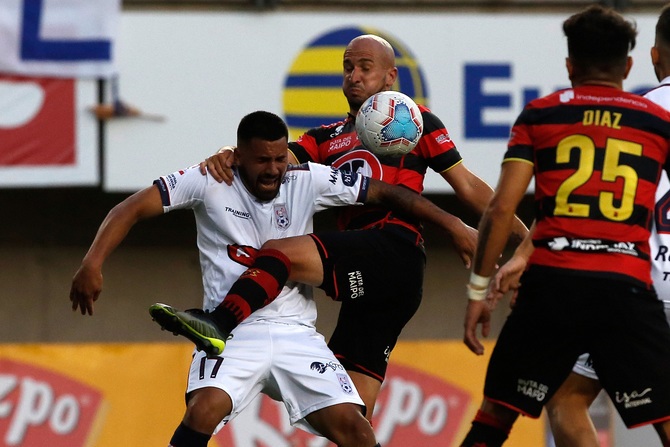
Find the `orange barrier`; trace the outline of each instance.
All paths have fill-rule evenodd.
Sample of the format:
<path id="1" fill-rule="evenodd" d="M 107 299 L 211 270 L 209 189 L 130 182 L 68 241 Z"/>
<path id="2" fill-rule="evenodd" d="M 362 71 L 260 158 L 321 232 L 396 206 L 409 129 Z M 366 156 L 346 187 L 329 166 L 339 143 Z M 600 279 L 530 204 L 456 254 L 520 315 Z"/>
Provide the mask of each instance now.
<path id="1" fill-rule="evenodd" d="M 133 446 L 165 446 L 184 413 L 183 393 L 193 345 L 185 343 L 150 343 L 146 344 L 22 344 L 0 345 L 0 446 L 100 447 Z M 379 441 L 386 447 L 432 445 L 457 446 L 469 428 L 471 420 L 480 403 L 485 371 L 492 344 L 487 342 L 487 355 L 478 357 L 469 352 L 462 343 L 453 341 L 399 342 L 390 361 L 388 376 L 379 399 L 373 422 Z M 282 404 L 264 397 L 257 400 L 235 420 L 213 437 L 210 446 L 249 447 L 260 445 L 307 447 L 330 445 L 325 441 L 317 445 L 315 437 L 290 426 Z M 544 422 L 521 418 L 512 431 L 508 445 L 519 447 L 544 447 Z"/>

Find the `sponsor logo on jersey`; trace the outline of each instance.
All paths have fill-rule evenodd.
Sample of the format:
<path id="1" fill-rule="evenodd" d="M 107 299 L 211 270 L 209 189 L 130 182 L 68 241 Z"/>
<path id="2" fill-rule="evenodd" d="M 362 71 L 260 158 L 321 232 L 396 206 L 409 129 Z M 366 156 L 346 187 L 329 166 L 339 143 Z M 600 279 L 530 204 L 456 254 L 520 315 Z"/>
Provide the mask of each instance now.
<path id="1" fill-rule="evenodd" d="M 362 272 L 359 270 L 348 272 L 347 274 L 350 296 L 351 299 L 355 299 L 364 296 L 364 284 Z"/>
<path id="2" fill-rule="evenodd" d="M 296 174 L 286 174 L 282 180 L 282 184 L 287 184 L 298 179 Z M 300 169 L 296 167 L 292 169 Z"/>
<path id="3" fill-rule="evenodd" d="M 341 370 L 345 370 L 341 364 L 333 362 L 324 363 L 320 362 L 312 362 L 310 365 L 310 369 L 318 372 L 321 374 L 325 373 L 329 368 L 334 371 Z"/>
<path id="4" fill-rule="evenodd" d="M 335 185 L 337 184 L 338 174 L 338 170 L 335 168 L 331 168 L 329 180 L 329 183 Z"/>
<path id="5" fill-rule="evenodd" d="M 629 393 L 625 392 L 621 392 L 617 391 L 615 394 L 615 401 L 619 404 L 623 404 L 624 408 L 634 408 L 639 406 L 646 405 L 652 403 L 652 399 L 647 395 L 652 392 L 652 388 L 647 388 L 641 391 L 633 391 Z"/>
<path id="6" fill-rule="evenodd" d="M 85 384 L 49 370 L 3 358 L 0 362 L 0 416 L 0 435 L 2 439 L 2 445 L 23 446 L 81 447 L 94 444 L 96 419 L 102 417 L 103 397 L 99 391 Z"/>
<path id="7" fill-rule="evenodd" d="M 354 172 L 346 171 L 341 171 L 340 169 L 340 175 L 345 186 L 349 186 L 350 187 L 354 185 L 355 184 L 358 177 L 358 174 Z"/>
<path id="8" fill-rule="evenodd" d="M 244 219 L 249 219 L 252 217 L 251 216 L 250 212 L 237 210 L 233 208 L 226 206 L 225 208 L 225 212 L 229 213 L 236 217 Z"/>
<path id="9" fill-rule="evenodd" d="M 564 237 L 557 237 L 550 240 L 544 241 L 547 247 L 554 251 L 560 251 L 564 250 L 584 252 L 613 253 L 625 254 L 638 257 L 640 256 L 637 246 L 634 242 L 629 242 L 623 241 L 619 242 L 615 241 L 609 241 L 598 239 L 571 239 Z M 542 245 L 541 241 L 538 245 Z"/>
<path id="10" fill-rule="evenodd" d="M 559 98 L 560 102 L 565 103 L 570 102 L 573 98 L 574 100 L 574 91 L 570 89 L 563 92 L 559 95 Z"/>
<path id="11" fill-rule="evenodd" d="M 283 230 L 287 229 L 290 225 L 289 213 L 288 212 L 285 204 L 278 204 L 274 205 L 274 209 L 275 221 L 279 229 Z"/>
<path id="12" fill-rule="evenodd" d="M 435 141 L 439 144 L 447 143 L 451 141 L 450 135 L 448 134 L 439 134 L 435 139 Z"/>
<path id="13" fill-rule="evenodd" d="M 548 391 L 548 386 L 544 384 L 541 384 L 533 380 L 519 378 L 517 384 L 517 392 L 518 392 L 526 396 L 541 402 L 545 399 Z"/>
<path id="14" fill-rule="evenodd" d="M 331 152 L 339 150 L 343 148 L 347 148 L 351 147 L 352 135 L 347 135 L 340 138 L 335 139 L 331 140 L 328 147 L 327 152 Z M 341 126 L 337 129 L 341 130 Z M 331 135 L 331 137 L 333 136 L 335 135 Z"/>
<path id="15" fill-rule="evenodd" d="M 555 251 L 560 251 L 569 246 L 571 244 L 570 243 L 566 237 L 559 237 L 557 238 L 552 239 L 554 240 L 548 242 L 548 247 Z"/>
<path id="16" fill-rule="evenodd" d="M 177 182 L 177 178 L 174 174 L 170 174 L 166 176 L 166 183 L 168 187 L 168 189 L 173 190 L 176 186 Z"/>

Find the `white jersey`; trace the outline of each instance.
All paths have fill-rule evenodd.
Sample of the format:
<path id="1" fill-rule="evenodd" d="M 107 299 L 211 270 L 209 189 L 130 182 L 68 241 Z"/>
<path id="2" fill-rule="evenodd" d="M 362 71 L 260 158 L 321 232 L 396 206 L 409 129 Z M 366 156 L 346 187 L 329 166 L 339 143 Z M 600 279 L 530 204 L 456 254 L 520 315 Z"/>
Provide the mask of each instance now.
<path id="1" fill-rule="evenodd" d="M 177 209 L 193 209 L 195 216 L 204 290 L 203 309 L 211 311 L 221 302 L 232 285 L 251 263 L 253 253 L 267 240 L 302 235 L 312 232 L 313 214 L 328 207 L 361 204 L 365 199 L 369 182 L 368 178 L 315 163 L 309 163 L 299 166 L 289 167 L 280 187 L 278 195 L 271 201 L 260 201 L 248 191 L 236 172 L 231 186 L 217 182 L 209 175 L 202 175 L 196 166 L 162 177 L 154 182 L 160 188 L 165 213 Z M 247 324 L 257 320 L 262 320 L 314 326 L 316 319 L 316 307 L 311 295 L 311 287 L 289 282 L 274 301 L 251 314 L 242 324 Z"/>
<path id="2" fill-rule="evenodd" d="M 659 298 L 670 303 L 670 184 L 666 172 L 663 170 L 656 194 L 656 200 L 655 213 L 650 240 L 652 268 L 652 279 Z M 645 97 L 662 106 L 670 111 L 670 76 L 662 81 L 660 85 L 646 94 Z"/>

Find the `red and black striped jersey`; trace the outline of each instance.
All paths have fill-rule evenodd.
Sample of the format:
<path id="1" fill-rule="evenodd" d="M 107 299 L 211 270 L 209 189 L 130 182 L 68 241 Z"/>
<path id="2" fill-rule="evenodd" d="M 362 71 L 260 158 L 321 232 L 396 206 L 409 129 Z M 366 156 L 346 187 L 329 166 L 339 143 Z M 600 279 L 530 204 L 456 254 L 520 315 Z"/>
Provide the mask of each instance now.
<path id="1" fill-rule="evenodd" d="M 531 102 L 527 105 L 514 124 L 504 162 L 518 160 L 533 163 L 535 178 L 535 201 L 537 225 L 533 240 L 536 248 L 528 264 L 563 269 L 574 273 L 625 279 L 649 287 L 651 283 L 649 239 L 657 186 L 661 170 L 668 167 L 670 128 L 670 113 L 647 99 L 611 87 L 599 86 L 581 86 L 577 88 L 563 90 Z"/>
<path id="2" fill-rule="evenodd" d="M 448 170 L 462 161 L 461 157 L 442 122 L 428 108 L 420 105 L 424 126 L 423 134 L 416 147 L 408 154 L 401 156 L 376 156 L 360 144 L 355 129 L 355 117 L 349 114 L 345 120 L 309 130 L 296 141 L 289 144 L 289 149 L 301 163 L 312 161 L 359 173 L 392 184 L 404 186 L 418 193 L 423 192 L 423 181 L 428 167 L 439 173 Z M 369 205 L 345 208 L 340 211 L 339 224 L 340 229 L 357 229 L 383 225 L 390 223 L 402 225 L 420 233 L 420 223 L 415 221 L 412 217 L 390 212 L 386 209 Z"/>

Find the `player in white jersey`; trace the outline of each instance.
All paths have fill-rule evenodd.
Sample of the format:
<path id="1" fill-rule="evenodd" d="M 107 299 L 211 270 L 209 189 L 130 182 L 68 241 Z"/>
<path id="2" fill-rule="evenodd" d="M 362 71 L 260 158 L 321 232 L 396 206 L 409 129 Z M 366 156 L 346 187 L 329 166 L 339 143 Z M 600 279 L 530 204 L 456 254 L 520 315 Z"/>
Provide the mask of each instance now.
<path id="1" fill-rule="evenodd" d="M 573 371 L 545 406 L 556 446 L 561 447 L 599 447 L 599 443 L 596 430 L 590 417 L 588 409 L 602 389 L 589 354 L 582 354 L 574 366 Z M 652 265 L 652 278 L 658 298 L 662 301 L 669 321 L 670 321 L 670 182 L 665 171 L 661 171 L 661 176 L 655 196 L 656 204 L 650 238 L 650 250 Z M 656 28 L 656 40 L 651 52 L 653 66 L 660 84 L 643 96 L 670 110 L 670 5 L 666 5 L 661 12 Z M 519 285 L 519 278 L 532 251 L 532 246 L 525 240 L 518 248 L 512 258 L 500 269 L 491 285 L 487 298 L 494 304 L 509 290 L 516 290 Z"/>
<path id="2" fill-rule="evenodd" d="M 217 306 L 240 275 L 253 274 L 246 268 L 261 256 L 288 274 L 288 266 L 282 253 L 270 251 L 261 254 L 256 251 L 266 240 L 304 234 L 312 231 L 312 214 L 326 207 L 378 202 L 406 212 L 409 205 L 417 216 L 448 228 L 460 220 L 446 213 L 430 202 L 405 189 L 317 164 L 288 167 L 287 127 L 280 117 L 266 112 L 255 112 L 243 118 L 238 128 L 236 181 L 229 185 L 219 183 L 191 168 L 162 177 L 151 186 L 133 195 L 111 210 L 105 219 L 73 280 L 70 295 L 73 310 L 92 315 L 94 302 L 102 290 L 102 264 L 137 221 L 179 209 L 192 209 L 195 213 L 204 289 L 203 309 L 209 310 Z M 326 437 L 340 446 L 367 447 L 378 445 L 371 427 L 363 415 L 363 403 L 345 370 L 327 347 L 324 338 L 315 330 L 316 309 L 308 287 L 288 282 L 274 301 L 253 314 L 234 330 L 223 357 L 208 358 L 202 350 L 194 353 L 188 380 L 186 413 L 169 444 L 174 447 L 205 447 L 214 431 L 236 416 L 261 392 L 284 402 L 292 424 Z"/>

